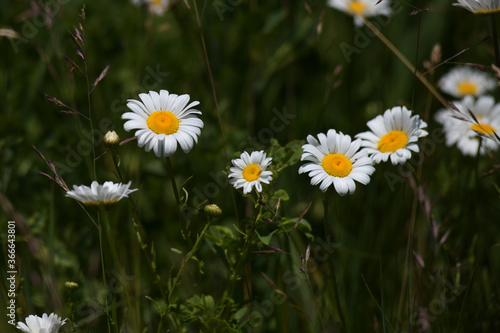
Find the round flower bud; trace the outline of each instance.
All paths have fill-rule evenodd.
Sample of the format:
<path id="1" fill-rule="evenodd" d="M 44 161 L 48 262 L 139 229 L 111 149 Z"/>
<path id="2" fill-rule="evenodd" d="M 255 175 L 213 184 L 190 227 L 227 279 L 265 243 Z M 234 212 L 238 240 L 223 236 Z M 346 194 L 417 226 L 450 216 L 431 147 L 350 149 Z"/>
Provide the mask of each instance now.
<path id="1" fill-rule="evenodd" d="M 66 281 L 64 285 L 65 285 L 66 288 L 71 289 L 76 289 L 80 286 L 75 282 L 71 281 Z"/>
<path id="2" fill-rule="evenodd" d="M 112 148 L 119 144 L 120 139 L 116 132 L 114 131 L 108 131 L 105 135 L 103 139 L 104 145 L 108 148 Z"/>
<path id="3" fill-rule="evenodd" d="M 209 204 L 204 207 L 204 211 L 207 216 L 211 218 L 219 217 L 222 213 L 222 211 L 220 207 L 214 204 Z"/>

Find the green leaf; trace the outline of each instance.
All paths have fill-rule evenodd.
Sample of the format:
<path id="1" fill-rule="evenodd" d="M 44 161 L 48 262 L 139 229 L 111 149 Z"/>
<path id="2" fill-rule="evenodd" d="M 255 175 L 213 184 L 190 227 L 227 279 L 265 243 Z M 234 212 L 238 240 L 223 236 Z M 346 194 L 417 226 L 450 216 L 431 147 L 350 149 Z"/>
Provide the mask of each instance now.
<path id="1" fill-rule="evenodd" d="M 272 237 L 279 229 L 275 229 L 275 230 L 271 232 L 271 233 L 266 236 L 261 236 L 257 231 L 257 234 L 262 243 L 266 244 L 264 245 L 269 245 L 270 241 L 271 241 Z"/>
<path id="2" fill-rule="evenodd" d="M 275 192 L 274 193 L 271 197 L 271 199 L 276 199 L 281 198 L 282 201 L 286 201 L 289 200 L 289 196 L 287 192 L 285 190 L 281 189 L 280 189 Z"/>
<path id="3" fill-rule="evenodd" d="M 245 315 L 247 311 L 247 308 L 245 307 L 241 307 L 234 315 L 234 320 L 236 320 L 238 322 L 242 320 L 242 319 Z"/>
<path id="4" fill-rule="evenodd" d="M 210 295 L 205 295 L 203 299 L 203 302 L 205 306 L 205 308 L 211 310 L 215 308 L 215 303 L 213 297 Z"/>
<path id="5" fill-rule="evenodd" d="M 208 233 L 206 233 L 206 239 L 207 239 L 216 245 L 220 247 L 227 248 L 231 243 L 237 239 L 230 228 L 224 226 L 220 226 L 211 226 Z"/>

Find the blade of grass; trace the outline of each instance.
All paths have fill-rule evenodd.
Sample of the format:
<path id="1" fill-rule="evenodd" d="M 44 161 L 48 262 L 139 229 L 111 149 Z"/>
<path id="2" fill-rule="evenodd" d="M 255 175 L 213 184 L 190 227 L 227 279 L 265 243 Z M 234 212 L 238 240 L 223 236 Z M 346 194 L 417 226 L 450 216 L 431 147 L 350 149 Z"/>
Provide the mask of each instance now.
<path id="1" fill-rule="evenodd" d="M 385 315 L 385 313 L 383 309 L 377 300 L 374 296 L 365 279 L 362 273 L 361 276 L 366 287 L 372 299 L 375 303 L 378 309 L 381 311 L 384 321 L 386 321 L 388 326 L 390 330 L 390 332 L 395 333 L 395 331 L 389 320 Z M 384 327 L 384 333 L 385 331 L 385 325 Z"/>
<path id="2" fill-rule="evenodd" d="M 479 263 L 478 259 L 474 268 L 471 278 L 471 280 L 467 288 L 462 304 L 456 330 L 455 332 L 458 333 L 460 332 L 460 328 L 463 320 L 465 309 L 465 307 L 468 302 L 471 293 L 471 289 L 474 281 L 476 272 Z"/>

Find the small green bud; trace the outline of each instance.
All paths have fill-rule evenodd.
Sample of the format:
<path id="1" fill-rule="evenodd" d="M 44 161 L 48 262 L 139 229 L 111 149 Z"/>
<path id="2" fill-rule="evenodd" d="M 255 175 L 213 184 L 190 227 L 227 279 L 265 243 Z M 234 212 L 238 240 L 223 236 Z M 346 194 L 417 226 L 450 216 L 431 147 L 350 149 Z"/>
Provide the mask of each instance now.
<path id="1" fill-rule="evenodd" d="M 74 289 L 78 289 L 79 287 L 79 286 L 76 282 L 70 281 L 66 281 L 64 284 L 66 288 L 70 289 L 70 290 Z"/>
<path id="2" fill-rule="evenodd" d="M 219 217 L 222 213 L 222 211 L 220 207 L 214 204 L 209 204 L 204 207 L 204 211 L 207 216 L 211 218 Z"/>

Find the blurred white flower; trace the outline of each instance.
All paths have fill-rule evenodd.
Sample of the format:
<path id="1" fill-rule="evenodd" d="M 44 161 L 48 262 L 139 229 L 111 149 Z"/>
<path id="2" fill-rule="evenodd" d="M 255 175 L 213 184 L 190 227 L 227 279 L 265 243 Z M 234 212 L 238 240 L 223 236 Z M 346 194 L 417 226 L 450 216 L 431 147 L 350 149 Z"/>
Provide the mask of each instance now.
<path id="1" fill-rule="evenodd" d="M 436 121 L 442 124 L 446 139 L 446 145 L 449 146 L 456 144 L 458 149 L 466 156 L 476 156 L 479 150 L 480 154 L 484 155 L 486 151 L 494 151 L 498 149 L 500 143 L 493 134 L 494 132 L 498 134 L 500 130 L 500 104 L 496 104 L 492 96 L 481 96 L 476 100 L 470 96 L 466 96 L 462 101 L 455 101 L 454 105 L 460 112 L 456 112 L 445 109 L 441 109 L 435 116 Z M 469 111 L 473 113 L 478 122 L 474 120 Z M 482 146 L 479 147 L 480 141 Z"/>
<path id="2" fill-rule="evenodd" d="M 302 146 L 304 152 L 300 160 L 310 161 L 299 168 L 299 173 L 309 173 L 312 185 L 320 184 L 320 188 L 324 193 L 332 184 L 339 195 L 343 196 L 348 192 L 352 195 L 356 188 L 355 181 L 365 185 L 369 183 L 370 177 L 376 169 L 372 165 L 372 161 L 365 152 L 359 150 L 361 143 L 360 139 L 351 142 L 351 136 L 343 134 L 332 129 L 328 131 L 326 135 L 322 133 L 317 134 L 319 141 L 310 134 L 307 138 L 307 144 Z"/>
<path id="3" fill-rule="evenodd" d="M 363 18 L 365 18 L 379 15 L 390 16 L 392 12 L 390 8 L 389 9 L 390 1 L 388 0 L 383 0 L 378 4 L 379 0 L 328 0 L 328 5 L 334 8 L 344 12 L 350 15 L 354 16 L 354 22 L 356 26 L 360 26 L 364 25 Z"/>
<path id="4" fill-rule="evenodd" d="M 487 91 L 493 89 L 496 85 L 496 80 L 494 79 L 486 73 L 479 70 L 468 67 L 456 67 L 443 76 L 439 81 L 438 84 L 441 90 L 457 98 L 461 98 L 467 95 L 477 96 L 482 95 Z"/>
<path id="5" fill-rule="evenodd" d="M 122 119 L 129 119 L 124 125 L 124 130 L 129 131 L 135 129 L 139 147 L 145 146 L 145 150 L 149 152 L 152 148 L 157 157 L 165 157 L 174 154 L 178 144 L 186 154 L 191 150 L 198 138 L 204 125 L 202 121 L 196 115 L 202 112 L 192 108 L 198 105 L 199 101 L 195 101 L 188 104 L 190 98 L 188 94 L 181 95 L 171 94 L 166 90 L 161 90 L 159 93 L 150 90 L 149 94 L 139 94 L 141 101 L 129 99 L 126 106 L 134 112 L 127 112 L 122 115 Z"/>
<path id="6" fill-rule="evenodd" d="M 147 4 L 150 12 L 156 15 L 160 16 L 164 14 L 172 3 L 174 1 L 168 0 L 144 0 Z"/>
<path id="7" fill-rule="evenodd" d="M 234 167 L 230 168 L 231 173 L 229 174 L 230 182 L 236 189 L 243 188 L 243 194 L 249 194 L 254 186 L 258 192 L 262 192 L 262 183 L 268 184 L 272 179 L 272 172 L 266 170 L 272 161 L 272 157 L 266 157 L 266 153 L 263 151 L 253 151 L 250 156 L 247 152 L 243 152 L 238 159 L 233 159 L 232 163 Z"/>
<path id="8" fill-rule="evenodd" d="M 127 184 L 120 183 L 116 184 L 110 181 L 105 182 L 103 185 L 99 185 L 97 181 L 93 181 L 90 187 L 84 185 L 78 186 L 74 185 L 72 190 L 71 190 L 66 193 L 66 197 L 69 197 L 81 202 L 86 205 L 100 205 L 98 204 L 108 205 L 116 203 L 127 196 L 131 193 L 138 190 L 136 189 L 129 189 L 131 182 L 130 180 Z"/>
<path id="9" fill-rule="evenodd" d="M 57 333 L 62 325 L 64 325 L 67 319 L 61 320 L 61 317 L 57 316 L 56 314 L 52 313 L 48 317 L 46 313 L 44 313 L 41 318 L 35 315 L 29 315 L 25 320 L 26 324 L 19 321 L 16 328 L 26 333 Z"/>
<path id="10" fill-rule="evenodd" d="M 500 0 L 456 0 L 459 2 L 453 4 L 453 5 L 462 7 L 475 14 L 489 14 L 496 13 L 500 11 Z"/>
<path id="11" fill-rule="evenodd" d="M 382 161 L 386 162 L 390 157 L 392 164 L 402 164 L 407 160 L 411 158 L 411 151 L 415 152 L 419 152 L 419 148 L 417 142 L 419 138 L 429 134 L 423 129 L 428 125 L 417 115 L 411 116 L 411 112 L 404 107 L 396 107 L 386 110 L 383 115 L 380 115 L 368 122 L 367 126 L 372 130 L 357 134 L 356 137 L 363 140 L 362 144 L 363 150 L 367 152 L 376 164 Z"/>

